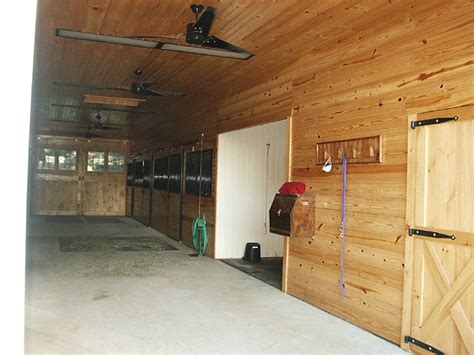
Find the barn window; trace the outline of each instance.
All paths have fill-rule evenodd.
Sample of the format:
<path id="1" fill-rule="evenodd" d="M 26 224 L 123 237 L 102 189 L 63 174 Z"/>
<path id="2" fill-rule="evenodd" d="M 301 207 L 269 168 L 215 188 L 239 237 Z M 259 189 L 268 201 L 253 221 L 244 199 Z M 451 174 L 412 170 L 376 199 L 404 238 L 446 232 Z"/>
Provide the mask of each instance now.
<path id="1" fill-rule="evenodd" d="M 109 172 L 118 173 L 123 173 L 125 170 L 125 160 L 124 153 L 118 152 L 109 152 L 108 155 L 108 170 Z"/>
<path id="2" fill-rule="evenodd" d="M 163 190 L 167 191 L 168 183 L 168 157 L 164 157 L 166 158 L 155 159 L 154 164 L 154 180 L 153 178 L 154 189 Z"/>
<path id="3" fill-rule="evenodd" d="M 55 153 L 54 149 L 50 148 L 40 148 L 38 151 L 38 163 L 37 167 L 38 169 L 47 170 L 54 170 L 55 168 Z"/>
<path id="4" fill-rule="evenodd" d="M 58 152 L 58 164 L 59 170 L 75 171 L 76 169 L 76 152 L 77 151 L 73 150 L 60 149 Z"/>
<path id="5" fill-rule="evenodd" d="M 206 150 L 202 152 L 202 172 L 200 162 L 201 156 L 201 152 L 188 153 L 186 156 L 186 186 L 185 184 L 186 194 L 199 195 L 199 185 L 201 181 L 201 196 L 211 197 L 212 187 L 212 172 L 213 150 Z"/>
<path id="6" fill-rule="evenodd" d="M 105 161 L 105 153 L 103 152 L 97 152 L 91 151 L 89 152 L 88 153 L 88 160 L 87 171 L 90 172 L 102 172 L 104 171 Z"/>
<path id="7" fill-rule="evenodd" d="M 169 156 L 169 192 L 178 193 L 182 192 L 181 191 L 181 156 L 178 154 L 174 155 Z"/>

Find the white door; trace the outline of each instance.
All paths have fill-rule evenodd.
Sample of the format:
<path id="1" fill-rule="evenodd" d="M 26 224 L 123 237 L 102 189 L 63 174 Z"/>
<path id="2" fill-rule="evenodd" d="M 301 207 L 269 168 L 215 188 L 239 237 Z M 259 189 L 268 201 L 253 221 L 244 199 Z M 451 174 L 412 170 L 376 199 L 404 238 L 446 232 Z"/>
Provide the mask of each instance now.
<path id="1" fill-rule="evenodd" d="M 276 122 L 222 134 L 218 137 L 216 217 L 216 258 L 241 258 L 244 254 L 246 242 L 260 242 L 262 257 L 283 256 L 283 237 L 269 232 L 268 217 L 268 211 L 274 196 L 281 184 L 287 180 L 288 164 L 288 124 L 286 119 Z"/>

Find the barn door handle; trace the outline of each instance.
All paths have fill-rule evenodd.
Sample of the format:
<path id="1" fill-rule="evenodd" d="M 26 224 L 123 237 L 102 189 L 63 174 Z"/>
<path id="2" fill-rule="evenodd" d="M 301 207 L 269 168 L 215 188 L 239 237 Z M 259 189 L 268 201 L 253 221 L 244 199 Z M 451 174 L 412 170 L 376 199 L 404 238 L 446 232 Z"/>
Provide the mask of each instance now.
<path id="1" fill-rule="evenodd" d="M 449 235 L 441 233 L 430 231 L 412 228 L 409 228 L 408 231 L 409 236 L 417 235 L 434 238 L 455 240 L 457 236 L 453 235 Z"/>
<path id="2" fill-rule="evenodd" d="M 277 216 L 280 216 L 282 211 L 280 208 L 277 212 Z"/>

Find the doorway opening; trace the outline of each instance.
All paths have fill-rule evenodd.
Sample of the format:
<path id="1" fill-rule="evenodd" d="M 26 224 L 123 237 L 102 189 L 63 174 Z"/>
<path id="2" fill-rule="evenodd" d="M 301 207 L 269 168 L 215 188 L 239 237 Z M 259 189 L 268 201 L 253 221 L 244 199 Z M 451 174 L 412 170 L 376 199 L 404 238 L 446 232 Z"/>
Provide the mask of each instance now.
<path id="1" fill-rule="evenodd" d="M 269 219 L 268 212 L 274 196 L 278 189 L 288 178 L 288 119 L 225 133 L 218 135 L 216 218 L 215 258 L 219 259 L 232 266 L 280 289 L 282 288 L 282 278 L 284 243 L 284 237 L 270 233 Z M 243 259 L 247 243 L 258 243 L 260 248 L 261 261 L 249 261 Z"/>

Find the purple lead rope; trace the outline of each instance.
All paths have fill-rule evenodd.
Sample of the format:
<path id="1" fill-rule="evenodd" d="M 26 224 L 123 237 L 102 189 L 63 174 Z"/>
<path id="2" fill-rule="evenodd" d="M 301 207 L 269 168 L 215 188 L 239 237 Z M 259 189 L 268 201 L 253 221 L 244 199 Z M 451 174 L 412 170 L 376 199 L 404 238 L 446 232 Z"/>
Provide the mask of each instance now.
<path id="1" fill-rule="evenodd" d="M 342 209 L 341 232 L 340 234 L 341 238 L 341 244 L 340 267 L 341 265 L 340 272 L 340 276 L 339 285 L 341 292 L 341 296 L 344 300 L 344 286 L 343 282 L 344 274 L 344 248 L 345 226 L 346 204 L 346 188 L 347 158 L 344 154 L 343 159 L 343 180 L 342 203 Z"/>

